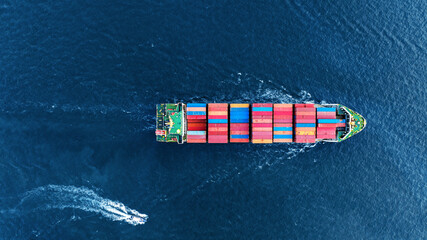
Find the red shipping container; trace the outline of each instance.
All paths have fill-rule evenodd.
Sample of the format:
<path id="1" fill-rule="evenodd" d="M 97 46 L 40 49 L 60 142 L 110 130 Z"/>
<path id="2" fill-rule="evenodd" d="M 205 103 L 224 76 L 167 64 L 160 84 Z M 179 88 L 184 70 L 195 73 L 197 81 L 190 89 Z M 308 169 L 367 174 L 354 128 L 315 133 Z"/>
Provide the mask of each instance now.
<path id="1" fill-rule="evenodd" d="M 293 121 L 293 119 L 275 119 L 275 121 L 273 122 L 278 123 L 292 123 Z"/>
<path id="2" fill-rule="evenodd" d="M 327 127 L 329 128 L 322 127 L 318 127 L 317 129 L 318 133 L 320 131 L 327 131 L 325 132 L 330 131 L 336 131 L 336 128 L 331 128 Z"/>
<path id="3" fill-rule="evenodd" d="M 272 127 L 273 124 L 271 123 L 254 123 L 253 122 L 252 127 Z"/>
<path id="4" fill-rule="evenodd" d="M 327 127 L 331 128 L 331 127 L 335 128 L 337 124 L 327 123 L 320 123 L 319 122 L 318 127 Z"/>
<path id="5" fill-rule="evenodd" d="M 189 131 L 205 131 L 206 129 L 206 127 L 204 126 L 195 126 L 197 127 L 192 126 L 188 126 L 187 129 Z"/>
<path id="6" fill-rule="evenodd" d="M 337 115 L 333 112 L 317 112 L 317 116 L 331 116 L 335 117 Z"/>
<path id="7" fill-rule="evenodd" d="M 253 111 L 252 114 L 252 116 L 271 116 L 273 115 L 272 112 L 268 111 L 270 112 L 262 111 Z"/>
<path id="8" fill-rule="evenodd" d="M 211 143 L 228 143 L 228 136 L 214 135 L 213 136 L 209 136 L 208 138 L 208 142 Z"/>
<path id="9" fill-rule="evenodd" d="M 346 127 L 346 123 L 337 123 L 336 126 L 339 127 Z"/>
<path id="10" fill-rule="evenodd" d="M 206 143 L 206 140 L 204 139 L 189 139 L 188 138 L 187 143 Z"/>
<path id="11" fill-rule="evenodd" d="M 193 123 L 206 123 L 206 120 L 204 119 L 187 119 L 187 122 L 190 123 L 190 122 Z"/>
<path id="12" fill-rule="evenodd" d="M 276 112 L 277 111 L 291 111 L 292 113 L 293 109 L 292 107 L 277 107 L 275 105 L 273 110 Z"/>
<path id="13" fill-rule="evenodd" d="M 229 131 L 231 135 L 245 135 L 249 134 L 249 129 L 244 129 L 246 130 L 231 130 Z"/>
<path id="14" fill-rule="evenodd" d="M 206 139 L 206 135 L 187 135 L 187 139 Z"/>
<path id="15" fill-rule="evenodd" d="M 317 115 L 317 119 L 336 119 L 336 116 L 334 115 L 329 116 L 325 115 Z"/>
<path id="16" fill-rule="evenodd" d="M 252 116 L 252 119 L 272 119 L 272 116 Z"/>
<path id="17" fill-rule="evenodd" d="M 206 127 L 206 123 L 188 123 L 188 126 L 199 127 Z"/>
<path id="18" fill-rule="evenodd" d="M 228 131 L 208 131 L 208 135 L 228 135 Z"/>
<path id="19" fill-rule="evenodd" d="M 289 123 L 274 123 L 274 127 L 293 127 L 293 124 Z"/>
<path id="20" fill-rule="evenodd" d="M 273 104 L 271 103 L 254 103 L 253 102 L 252 107 L 273 107 Z"/>
<path id="21" fill-rule="evenodd" d="M 310 139 L 312 140 L 297 140 L 294 142 L 299 143 L 315 143 L 316 142 L 315 139 Z"/>
<path id="22" fill-rule="evenodd" d="M 206 115 L 187 115 L 187 119 L 206 119 Z"/>
<path id="23" fill-rule="evenodd" d="M 239 131 L 245 131 L 249 130 L 249 126 L 245 127 L 236 127 L 230 126 L 230 130 Z"/>
<path id="24" fill-rule="evenodd" d="M 273 135 L 273 133 L 271 132 L 252 132 L 252 136 L 255 137 L 262 137 L 269 138 L 270 136 L 270 139 Z"/>
<path id="25" fill-rule="evenodd" d="M 249 124 L 245 126 L 233 126 L 231 123 L 230 128 L 231 129 L 235 129 L 233 130 L 242 129 L 249 129 Z"/>
<path id="26" fill-rule="evenodd" d="M 237 143 L 248 143 L 249 141 L 249 139 L 245 139 L 235 138 L 230 138 L 230 142 Z"/>
<path id="27" fill-rule="evenodd" d="M 317 111 L 317 114 L 320 115 L 336 115 L 336 114 L 335 110 L 334 112 L 325 112 L 319 111 L 321 112 Z"/>
<path id="28" fill-rule="evenodd" d="M 337 137 L 333 134 L 329 134 L 331 135 L 318 135 L 317 138 L 326 139 L 334 139 Z"/>
<path id="29" fill-rule="evenodd" d="M 272 123 L 273 120 L 271 119 L 253 119 L 252 122 L 255 123 Z"/>
<path id="30" fill-rule="evenodd" d="M 293 112 L 291 111 L 276 111 L 275 110 L 274 115 L 293 115 Z"/>
<path id="31" fill-rule="evenodd" d="M 211 127 L 228 127 L 228 124 L 224 123 L 208 123 L 208 126 Z"/>
<path id="32" fill-rule="evenodd" d="M 248 124 L 245 126 L 236 126 L 232 124 L 231 123 L 229 128 L 232 129 L 248 129 L 249 128 L 249 124 Z"/>
<path id="33" fill-rule="evenodd" d="M 249 126 L 249 123 L 231 123 L 230 126 L 239 127 L 245 127 Z"/>
<path id="34" fill-rule="evenodd" d="M 228 119 L 228 116 L 226 115 L 210 115 L 209 114 L 208 119 Z"/>
<path id="35" fill-rule="evenodd" d="M 306 115 L 298 115 L 294 117 L 297 119 L 315 119 L 314 116 Z"/>
<path id="36" fill-rule="evenodd" d="M 295 123 L 316 123 L 316 120 L 314 119 L 296 119 Z"/>
<path id="37" fill-rule="evenodd" d="M 309 139 L 313 139 L 317 138 L 313 135 L 295 135 L 295 139 L 298 140 Z"/>
<path id="38" fill-rule="evenodd" d="M 275 114 L 274 119 L 291 119 L 294 117 L 291 115 L 276 115 Z"/>
<path id="39" fill-rule="evenodd" d="M 315 113 L 316 112 L 314 108 L 297 108 L 296 107 L 295 112 L 311 112 Z"/>

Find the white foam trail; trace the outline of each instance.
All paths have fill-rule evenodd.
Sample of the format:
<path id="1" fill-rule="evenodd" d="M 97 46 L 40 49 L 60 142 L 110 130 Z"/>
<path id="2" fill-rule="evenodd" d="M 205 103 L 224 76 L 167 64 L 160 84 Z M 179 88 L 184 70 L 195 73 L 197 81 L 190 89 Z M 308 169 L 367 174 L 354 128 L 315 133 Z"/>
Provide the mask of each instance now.
<path id="1" fill-rule="evenodd" d="M 98 213 L 110 220 L 115 221 L 123 221 L 134 226 L 146 223 L 148 216 L 126 206 L 122 203 L 101 197 L 92 190 L 85 187 L 66 186 L 56 185 L 49 185 L 45 186 L 39 187 L 25 193 L 19 205 L 20 206 L 30 204 L 35 204 L 35 208 L 44 210 L 55 209 L 66 209 L 64 208 L 78 209 L 89 212 Z"/>

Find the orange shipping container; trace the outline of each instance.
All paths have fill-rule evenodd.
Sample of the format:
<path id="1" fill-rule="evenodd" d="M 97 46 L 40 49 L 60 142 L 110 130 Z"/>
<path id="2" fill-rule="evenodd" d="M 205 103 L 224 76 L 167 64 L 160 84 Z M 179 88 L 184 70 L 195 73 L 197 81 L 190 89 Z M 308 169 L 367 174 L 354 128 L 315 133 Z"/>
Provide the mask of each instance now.
<path id="1" fill-rule="evenodd" d="M 272 143 L 272 140 L 270 139 L 252 139 L 252 143 L 262 143 L 267 144 L 268 143 Z"/>
<path id="2" fill-rule="evenodd" d="M 291 123 L 274 123 L 274 127 L 293 127 L 293 124 Z"/>
<path id="3" fill-rule="evenodd" d="M 273 142 L 278 143 L 289 142 L 293 142 L 293 140 L 291 139 L 274 139 Z"/>
<path id="4" fill-rule="evenodd" d="M 187 107 L 187 111 L 196 111 L 205 112 L 206 110 L 206 108 L 204 107 Z"/>
<path id="5" fill-rule="evenodd" d="M 296 135 L 315 135 L 315 131 L 296 131 L 296 133 L 295 131 Z"/>
<path id="6" fill-rule="evenodd" d="M 208 115 L 222 115 L 220 116 L 224 115 L 228 115 L 228 112 L 226 111 L 210 111 L 209 110 Z"/>
<path id="7" fill-rule="evenodd" d="M 255 132 L 271 132 L 272 130 L 272 128 L 268 128 L 256 127 L 257 128 L 252 128 L 252 131 Z"/>
<path id="8" fill-rule="evenodd" d="M 271 119 L 253 119 L 252 122 L 255 123 L 271 123 L 274 121 Z"/>
<path id="9" fill-rule="evenodd" d="M 274 134 L 277 135 L 291 135 L 294 133 L 291 131 L 274 131 Z"/>
<path id="10" fill-rule="evenodd" d="M 297 112 L 294 114 L 298 116 L 299 115 L 307 115 L 314 116 L 317 114 L 314 112 Z"/>

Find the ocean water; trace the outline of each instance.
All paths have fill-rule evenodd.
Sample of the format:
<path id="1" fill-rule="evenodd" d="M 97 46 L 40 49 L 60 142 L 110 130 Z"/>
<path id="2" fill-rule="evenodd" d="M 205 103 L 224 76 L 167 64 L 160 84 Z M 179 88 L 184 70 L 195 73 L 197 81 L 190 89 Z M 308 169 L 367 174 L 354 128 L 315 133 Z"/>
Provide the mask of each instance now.
<path id="1" fill-rule="evenodd" d="M 427 2 L 422 0 L 320 1 L 285 0 L 281 1 L 147 1 L 143 0 L 101 1 L 19 1 L 3 0 L 0 6 L 0 239 L 406 239 L 427 239 L 426 91 L 427 87 Z M 342 103 L 365 116 L 368 124 L 363 132 L 342 143 L 251 145 L 253 144 L 193 145 L 162 144 L 155 142 L 155 103 L 180 102 L 291 102 Z"/>

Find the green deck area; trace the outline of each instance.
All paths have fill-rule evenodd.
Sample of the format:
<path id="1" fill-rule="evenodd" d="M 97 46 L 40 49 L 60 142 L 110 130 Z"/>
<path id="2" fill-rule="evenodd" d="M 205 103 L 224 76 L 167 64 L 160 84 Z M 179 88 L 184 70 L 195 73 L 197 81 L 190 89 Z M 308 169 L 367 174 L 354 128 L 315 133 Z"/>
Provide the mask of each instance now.
<path id="1" fill-rule="evenodd" d="M 181 104 L 156 104 L 156 140 L 159 142 L 183 142 L 184 138 L 183 116 L 184 112 Z"/>
<path id="2" fill-rule="evenodd" d="M 350 133 L 345 136 L 341 136 L 338 140 L 339 142 L 347 139 L 362 131 L 365 128 L 366 124 L 366 120 L 358 113 L 342 105 L 340 105 L 340 109 L 341 107 L 349 112 L 351 116 L 351 120 L 349 123 L 350 127 L 351 125 L 351 129 Z"/>

